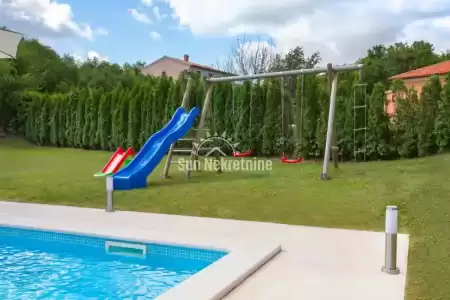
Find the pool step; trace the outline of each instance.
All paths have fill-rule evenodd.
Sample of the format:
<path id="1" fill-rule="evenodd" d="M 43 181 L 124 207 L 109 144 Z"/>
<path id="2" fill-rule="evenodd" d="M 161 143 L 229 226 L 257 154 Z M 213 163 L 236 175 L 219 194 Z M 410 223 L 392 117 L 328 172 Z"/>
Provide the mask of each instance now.
<path id="1" fill-rule="evenodd" d="M 105 250 L 107 254 L 126 256 L 133 257 L 146 258 L 147 254 L 147 245 L 143 244 L 139 244 L 122 242 L 110 241 L 106 241 L 105 244 Z"/>

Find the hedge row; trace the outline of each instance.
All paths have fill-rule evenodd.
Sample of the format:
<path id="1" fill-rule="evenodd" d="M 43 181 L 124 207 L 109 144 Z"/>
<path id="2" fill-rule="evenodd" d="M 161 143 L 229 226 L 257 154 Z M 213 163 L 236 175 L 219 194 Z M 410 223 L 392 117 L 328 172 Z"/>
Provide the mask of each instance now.
<path id="1" fill-rule="evenodd" d="M 23 93 L 22 98 L 29 104 L 25 127 L 25 136 L 29 141 L 42 145 L 91 149 L 114 150 L 118 147 L 133 147 L 138 150 L 148 138 L 166 124 L 180 103 L 186 86 L 186 79 L 175 80 L 165 77 L 143 79 L 131 89 L 118 86 L 109 93 L 97 88 L 76 89 L 66 94 L 45 94 L 34 92 Z M 306 77 L 303 90 L 298 87 L 293 95 L 286 90 L 282 98 L 282 88 L 278 79 L 255 83 L 245 82 L 241 84 L 218 84 L 213 91 L 213 105 L 208 113 L 207 126 L 210 130 L 221 134 L 225 132 L 236 141 L 240 142 L 239 151 L 245 151 L 251 148 L 259 155 L 273 156 L 284 153 L 295 156 L 318 157 L 323 155 L 327 127 L 329 100 L 326 81 L 315 77 Z M 354 115 L 353 80 L 341 80 L 336 109 L 336 141 L 343 159 L 353 158 L 354 142 L 354 121 L 359 122 L 358 127 L 367 127 L 367 138 L 366 153 L 368 159 L 387 159 L 428 155 L 450 148 L 450 83 L 442 87 L 438 77 L 433 77 L 425 86 L 419 100 L 415 91 L 407 90 L 401 82 L 396 82 L 393 88 L 398 100 L 397 114 L 391 120 L 384 114 L 385 87 L 377 83 L 371 95 L 362 95 L 361 99 L 356 99 L 356 104 L 363 104 L 363 97 L 368 96 L 368 112 L 366 124 L 364 115 Z M 190 97 L 189 107 L 202 107 L 206 89 L 200 80 L 196 80 Z M 285 101 L 285 125 L 282 129 L 281 115 L 281 98 Z M 356 138 L 357 148 L 364 146 L 364 135 L 359 134 Z M 297 87 L 301 84 L 299 77 Z"/>

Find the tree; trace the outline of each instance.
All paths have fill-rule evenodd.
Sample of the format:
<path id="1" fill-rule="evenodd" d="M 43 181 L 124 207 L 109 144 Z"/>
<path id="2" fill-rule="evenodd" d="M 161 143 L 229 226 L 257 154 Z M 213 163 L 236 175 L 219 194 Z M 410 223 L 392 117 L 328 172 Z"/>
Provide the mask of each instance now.
<path id="1" fill-rule="evenodd" d="M 128 146 L 132 147 L 136 150 L 138 150 L 140 146 L 140 140 L 139 140 L 141 128 L 141 117 L 142 99 L 144 92 L 144 87 L 140 87 L 137 92 L 130 100 L 130 104 L 128 114 L 128 133 L 127 137 L 128 143 L 127 141 Z"/>
<path id="2" fill-rule="evenodd" d="M 26 111 L 25 132 L 25 136 L 27 140 L 34 143 L 38 143 L 39 127 L 42 102 L 43 95 L 41 93 L 34 91 L 26 91 L 22 96 L 23 101 L 27 103 Z"/>
<path id="3" fill-rule="evenodd" d="M 151 135 L 162 128 L 179 105 L 186 85 L 186 77 L 176 78 L 143 76 L 140 70 L 144 63 L 138 62 L 121 65 L 97 60 L 79 61 L 68 55 L 62 55 L 34 40 L 26 40 L 20 44 L 17 59 L 0 61 L 0 130 L 15 134 L 23 133 L 30 142 L 52 146 L 113 150 L 120 146 L 141 147 Z M 367 83 L 370 96 L 367 129 L 369 159 L 390 159 L 394 153 L 406 158 L 427 155 L 450 149 L 450 112 L 448 84 L 442 89 L 436 76 L 424 87 L 420 102 L 416 91 L 408 90 L 401 81 L 396 81 L 390 86 L 390 76 L 447 59 L 448 53 L 435 54 L 433 45 L 425 41 L 416 41 L 412 43 L 398 43 L 391 45 L 374 45 L 360 61 L 365 63 L 362 78 Z M 259 155 L 278 155 L 281 151 L 291 151 L 292 142 L 296 140 L 295 151 L 298 155 L 315 157 L 322 154 L 327 128 L 329 104 L 328 82 L 324 76 L 305 76 L 302 90 L 302 78 L 285 77 L 282 86 L 279 78 L 254 82 L 215 85 L 213 91 L 212 119 L 207 120 L 206 127 L 235 136 L 242 144 L 242 148 L 249 146 Z M 271 42 L 251 41 L 245 38 L 237 40 L 230 64 L 236 72 L 250 74 L 262 72 L 314 67 L 321 60 L 318 53 L 306 57 L 301 45 L 286 52 L 274 54 Z M 354 114 L 353 86 L 359 79 L 358 72 L 340 73 L 335 118 L 337 143 L 344 159 L 352 157 L 354 134 Z M 195 82 L 188 105 L 202 108 L 205 97 L 205 84 L 198 74 L 190 74 Z M 389 85 L 396 99 L 396 113 L 389 122 L 384 114 L 384 91 Z M 281 93 L 284 89 L 284 113 L 281 112 Z M 281 116 L 284 116 L 285 128 L 281 129 Z M 296 132 L 291 132 L 291 124 L 295 124 Z"/>
<path id="4" fill-rule="evenodd" d="M 178 79 L 177 81 L 170 81 L 169 83 L 170 85 L 168 93 L 168 98 L 166 102 L 165 100 L 165 120 L 170 120 L 174 113 L 177 108 L 181 106 L 182 100 L 182 92 L 181 94 L 182 86 L 182 80 Z"/>
<path id="5" fill-rule="evenodd" d="M 42 99 L 39 120 L 38 144 L 41 145 L 47 145 L 49 142 L 49 125 L 50 109 L 51 107 L 49 95 L 45 95 Z"/>
<path id="6" fill-rule="evenodd" d="M 255 154 L 260 154 L 262 146 L 263 138 L 264 117 L 265 113 L 265 103 L 264 90 L 260 81 L 252 84 L 251 93 L 252 93 L 250 107 L 251 108 L 250 113 L 251 114 L 250 121 L 250 135 L 251 139 L 250 144 L 253 149 L 252 149 Z"/>
<path id="7" fill-rule="evenodd" d="M 364 89 L 360 86 L 355 86 L 356 80 L 350 76 L 340 76 L 340 83 L 338 88 L 335 112 L 336 145 L 339 149 L 339 153 L 341 160 L 353 158 L 355 142 L 359 142 L 360 141 L 354 138 L 359 138 L 360 136 L 356 137 L 354 133 L 354 128 L 364 126 L 365 119 L 364 114 L 366 113 L 365 109 L 354 109 L 355 101 L 360 105 L 368 104 L 365 100 Z M 361 142 L 356 145 L 361 145 Z"/>
<path id="8" fill-rule="evenodd" d="M 227 94 L 229 90 L 228 87 L 231 85 L 228 83 L 222 83 L 215 86 L 213 90 L 213 94 L 212 99 L 214 126 L 216 132 L 220 134 L 227 131 L 225 126 L 226 120 L 226 108 Z"/>
<path id="9" fill-rule="evenodd" d="M 315 134 L 316 138 L 315 144 L 317 145 L 315 150 L 320 152 L 323 156 L 323 149 L 325 148 L 328 122 L 329 104 L 329 97 L 327 87 L 326 88 L 323 84 L 318 87 L 318 94 L 319 112 L 316 130 Z"/>
<path id="10" fill-rule="evenodd" d="M 67 145 L 67 138 L 66 131 L 67 133 L 66 122 L 66 118 L 65 120 L 66 114 L 68 101 L 67 98 L 67 94 L 58 94 L 59 108 L 58 115 L 57 113 L 58 133 L 58 143 L 57 145 L 61 147 L 66 147 Z"/>
<path id="11" fill-rule="evenodd" d="M 99 109 L 100 99 L 104 93 L 103 89 L 99 88 L 92 90 L 92 95 L 90 100 L 89 113 L 89 129 L 88 133 L 89 139 L 88 147 L 91 149 L 98 149 L 100 146 L 100 142 L 97 135 L 98 129 L 98 113 Z"/>
<path id="12" fill-rule="evenodd" d="M 268 84 L 266 100 L 266 105 L 264 121 L 263 134 L 263 138 L 262 153 L 267 156 L 276 155 L 279 150 L 279 142 L 281 135 L 281 117 L 280 88 L 279 81 L 275 80 L 270 80 Z"/>
<path id="13" fill-rule="evenodd" d="M 374 87 L 369 102 L 368 117 L 367 140 L 367 156 L 373 159 L 387 158 L 390 154 L 389 145 L 389 138 L 390 134 L 389 129 L 389 119 L 385 112 L 385 102 L 386 98 L 385 93 L 385 88 L 383 84 L 377 83 Z"/>
<path id="14" fill-rule="evenodd" d="M 405 86 L 399 83 L 397 93 L 395 120 L 395 131 L 394 138 L 396 145 L 396 149 L 400 157 L 407 158 L 417 157 L 418 153 L 418 136 L 420 124 L 419 123 L 420 119 L 419 112 L 419 102 L 417 93 L 418 92 L 412 89 L 408 90 Z"/>
<path id="15" fill-rule="evenodd" d="M 111 129 L 112 109 L 111 105 L 112 93 L 108 93 L 102 95 L 100 99 L 98 111 L 98 115 L 97 120 L 98 120 L 97 129 L 97 133 L 96 140 L 102 150 L 109 150 L 110 146 L 109 145 L 109 141 L 111 134 Z"/>
<path id="16" fill-rule="evenodd" d="M 153 131 L 155 132 L 161 129 L 168 120 L 168 116 L 160 112 L 165 112 L 165 103 L 167 102 L 169 90 L 172 80 L 171 78 L 162 76 L 164 77 L 159 77 L 156 81 L 154 92 L 154 104 L 155 106 L 153 118 Z"/>
<path id="17" fill-rule="evenodd" d="M 250 126 L 251 106 L 250 108 L 251 102 L 251 94 L 252 86 L 249 81 L 245 81 L 243 85 L 241 86 L 241 90 L 239 94 L 239 102 L 238 100 L 239 105 L 238 109 L 239 113 L 236 132 L 237 139 L 240 143 L 240 146 L 246 150 L 251 147 L 250 135 L 251 131 L 249 127 Z"/>
<path id="18" fill-rule="evenodd" d="M 420 99 L 420 105 L 419 124 L 420 124 L 418 140 L 418 152 L 419 156 L 424 156 L 432 154 L 437 151 L 436 138 L 434 129 L 438 103 L 440 99 L 442 88 L 440 80 L 438 76 L 432 76 L 427 83 L 423 87 Z"/>
<path id="19" fill-rule="evenodd" d="M 388 46 L 382 45 L 376 45 L 369 49 L 366 57 L 363 58 L 359 61 L 365 65 L 362 73 L 363 81 L 368 84 L 368 92 L 371 93 L 374 86 L 378 82 L 383 83 L 386 87 L 389 86 L 389 77 L 395 75 L 439 62 L 445 60 L 445 56 L 440 56 L 434 52 L 434 47 L 431 43 L 424 41 L 416 41 L 411 44 L 405 43 L 397 43 Z"/>
<path id="20" fill-rule="evenodd" d="M 234 91 L 235 87 L 234 84 L 228 84 L 230 85 L 226 85 L 226 90 L 224 96 L 225 107 L 224 126 L 224 131 L 228 134 L 233 134 L 234 132 L 234 127 L 235 125 L 233 121 L 234 119 L 234 107 L 233 103 Z"/>
<path id="21" fill-rule="evenodd" d="M 295 152 L 296 155 L 306 157 L 310 156 L 314 151 L 316 140 L 317 122 L 319 117 L 320 111 L 318 84 L 316 78 L 309 76 L 299 77 L 298 78 L 296 93 L 296 114 L 295 121 L 297 134 L 296 135 L 297 142 Z"/>
<path id="22" fill-rule="evenodd" d="M 84 103 L 84 121 L 82 127 L 82 143 L 81 147 L 84 149 L 88 149 L 92 146 L 92 142 L 90 134 L 90 128 L 92 124 L 92 120 L 91 111 L 95 109 L 93 108 L 94 104 L 94 98 L 95 98 L 93 89 L 91 88 L 87 88 L 83 96 L 85 100 Z"/>
<path id="23" fill-rule="evenodd" d="M 50 114 L 49 122 L 50 130 L 50 138 L 49 136 L 50 145 L 58 145 L 58 136 L 59 138 L 58 130 L 60 126 L 58 116 L 61 114 L 60 109 L 60 95 L 56 94 L 54 94 L 49 97 L 49 102 L 50 106 L 49 110 Z"/>
<path id="24" fill-rule="evenodd" d="M 446 80 L 441 96 L 438 101 L 437 114 L 435 121 L 435 129 L 436 143 L 438 147 L 440 152 L 443 152 L 450 149 L 450 74 L 448 74 Z"/>
<path id="25" fill-rule="evenodd" d="M 122 147 L 126 148 L 127 147 L 128 119 L 130 101 L 132 98 L 132 90 L 124 90 L 120 95 L 120 99 L 116 108 L 117 118 L 118 125 L 117 123 L 116 143 L 117 147 Z"/>
<path id="26" fill-rule="evenodd" d="M 18 74 L 16 67 L 11 61 L 0 60 L 0 134 L 7 131 L 12 123 L 16 120 L 23 123 L 25 119 L 23 115 L 24 112 L 21 103 L 21 94 L 26 90 L 34 87 L 34 77 L 29 74 L 24 74 L 22 75 Z M 20 131 L 21 124 L 17 124 L 13 127 L 14 131 Z"/>
<path id="27" fill-rule="evenodd" d="M 371 93 L 373 88 L 376 83 L 382 83 L 386 86 L 388 86 L 388 77 L 394 74 L 388 67 L 387 64 L 388 56 L 386 47 L 383 45 L 376 45 L 369 49 L 366 56 L 359 62 L 363 64 L 362 80 L 368 84 L 368 92 Z"/>
<path id="28" fill-rule="evenodd" d="M 77 147 L 82 148 L 83 146 L 83 130 L 85 122 L 85 114 L 86 92 L 82 91 L 80 91 L 78 95 L 76 110 L 76 116 L 74 138 L 74 146 Z"/>
<path id="29" fill-rule="evenodd" d="M 67 102 L 65 114 L 65 118 L 66 138 L 68 147 L 77 147 L 76 141 L 77 125 L 77 114 L 79 94 L 78 90 L 75 90 L 66 95 Z"/>
<path id="30" fill-rule="evenodd" d="M 222 61 L 217 61 L 217 67 L 222 70 L 229 73 L 243 75 L 266 73 L 270 67 L 274 55 L 273 44 L 269 41 L 264 41 L 259 37 L 255 40 L 251 40 L 247 37 L 237 38 L 227 58 Z"/>

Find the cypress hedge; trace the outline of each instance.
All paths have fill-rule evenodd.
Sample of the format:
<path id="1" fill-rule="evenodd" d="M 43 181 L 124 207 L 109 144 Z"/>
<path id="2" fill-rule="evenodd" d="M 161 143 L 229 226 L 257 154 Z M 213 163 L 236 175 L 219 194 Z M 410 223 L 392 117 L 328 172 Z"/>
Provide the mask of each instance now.
<path id="1" fill-rule="evenodd" d="M 40 145 L 113 151 L 118 147 L 133 147 L 137 152 L 151 135 L 162 128 L 180 105 L 187 80 L 183 77 L 175 80 L 169 77 L 147 77 L 126 86 L 119 84 L 109 91 L 94 87 L 74 88 L 66 93 L 23 92 L 22 98 L 27 107 L 24 129 L 26 139 Z M 245 151 L 250 148 L 259 155 L 277 156 L 284 152 L 291 156 L 300 155 L 311 158 L 323 155 L 328 119 L 329 97 L 326 79 L 305 75 L 303 92 L 298 78 L 296 94 L 286 99 L 285 120 L 294 124 L 286 124 L 284 138 L 281 129 L 281 86 L 278 79 L 253 82 L 218 84 L 213 87 L 212 120 L 205 127 L 214 128 L 220 134 L 225 133 L 240 143 L 240 150 Z M 367 142 L 367 158 L 372 160 L 423 156 L 450 150 L 450 82 L 442 86 L 439 77 L 432 77 L 424 87 L 420 99 L 415 91 L 409 90 L 400 82 L 395 82 L 391 88 L 396 97 L 396 114 L 390 118 L 385 114 L 385 87 L 382 83 L 376 84 L 368 97 Z M 352 159 L 354 118 L 353 79 L 349 77 L 341 81 L 336 104 L 336 136 L 342 159 Z M 189 108 L 195 106 L 202 108 L 205 95 L 205 83 L 199 78 L 194 78 L 194 84 L 189 101 Z M 286 134 L 286 129 L 294 128 L 291 133 Z M 295 109 L 288 105 L 295 102 Z"/>

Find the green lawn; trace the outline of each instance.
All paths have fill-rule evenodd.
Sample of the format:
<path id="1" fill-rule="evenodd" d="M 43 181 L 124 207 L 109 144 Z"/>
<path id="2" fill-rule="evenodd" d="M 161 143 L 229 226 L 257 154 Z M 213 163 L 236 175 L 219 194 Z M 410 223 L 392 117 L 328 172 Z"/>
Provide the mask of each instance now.
<path id="1" fill-rule="evenodd" d="M 275 162 L 271 172 L 225 172 L 221 174 L 207 172 L 195 173 L 190 181 L 173 165 L 170 181 L 161 178 L 163 163 L 149 179 L 150 186 L 146 189 L 116 193 L 116 208 L 124 210 L 129 210 L 274 222 L 329 227 L 374 230 L 383 230 L 384 212 L 386 204 L 397 204 L 400 209 L 400 231 L 411 234 L 407 295 L 409 300 L 427 299 L 432 300 L 447 299 L 450 294 L 450 185 L 448 181 L 450 174 L 450 155 L 442 155 L 429 158 L 405 161 L 377 162 L 362 164 L 344 164 L 338 171 L 331 169 L 332 181 L 322 182 L 318 179 L 322 165 L 309 163 L 288 165 Z M 0 139 L 0 199 L 53 204 L 103 208 L 105 199 L 105 183 L 103 179 L 93 178 L 93 174 L 101 170 L 111 154 L 107 152 L 37 147 L 18 139 Z"/>

